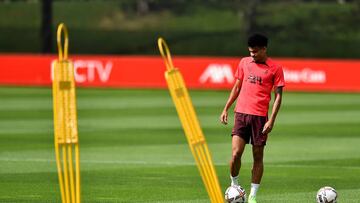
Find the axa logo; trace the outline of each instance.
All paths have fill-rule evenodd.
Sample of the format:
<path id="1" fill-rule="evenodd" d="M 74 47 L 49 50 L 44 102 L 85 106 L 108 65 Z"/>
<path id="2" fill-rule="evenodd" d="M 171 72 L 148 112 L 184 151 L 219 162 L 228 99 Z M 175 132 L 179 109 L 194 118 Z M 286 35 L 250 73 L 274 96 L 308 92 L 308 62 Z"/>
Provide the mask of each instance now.
<path id="1" fill-rule="evenodd" d="M 95 80 L 99 80 L 100 82 L 105 83 L 109 80 L 113 66 L 112 62 L 108 61 L 104 63 L 98 60 L 76 60 L 73 62 L 74 66 L 74 73 L 75 81 L 78 83 L 90 82 L 94 82 Z M 51 73 L 51 77 L 53 80 L 54 64 L 55 63 L 52 63 Z"/>
<path id="2" fill-rule="evenodd" d="M 205 83 L 209 82 L 215 84 L 230 83 L 231 85 L 234 81 L 234 77 L 231 65 L 227 64 L 210 64 L 205 70 L 202 74 L 199 79 L 200 83 Z"/>

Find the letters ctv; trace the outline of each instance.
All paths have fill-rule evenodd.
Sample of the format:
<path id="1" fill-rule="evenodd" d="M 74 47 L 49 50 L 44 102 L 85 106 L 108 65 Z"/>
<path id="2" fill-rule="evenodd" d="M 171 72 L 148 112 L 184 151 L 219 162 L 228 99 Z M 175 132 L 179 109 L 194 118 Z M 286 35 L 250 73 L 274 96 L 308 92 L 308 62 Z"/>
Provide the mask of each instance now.
<path id="1" fill-rule="evenodd" d="M 104 83 L 108 82 L 110 77 L 113 66 L 113 63 L 110 61 L 103 62 L 99 60 L 74 60 L 73 65 L 74 63 L 74 71 L 75 81 L 78 83 L 89 83 L 97 81 Z M 52 65 L 51 74 L 53 80 L 53 70 L 54 66 Z"/>

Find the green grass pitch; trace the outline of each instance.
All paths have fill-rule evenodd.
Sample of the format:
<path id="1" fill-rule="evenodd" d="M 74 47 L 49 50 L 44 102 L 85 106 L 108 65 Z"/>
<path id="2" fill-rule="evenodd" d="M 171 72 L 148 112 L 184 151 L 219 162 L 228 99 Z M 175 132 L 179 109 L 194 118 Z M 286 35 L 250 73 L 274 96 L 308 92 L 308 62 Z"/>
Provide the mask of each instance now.
<path id="1" fill-rule="evenodd" d="M 82 193 L 83 202 L 175 202 L 209 202 L 207 195 L 189 149 L 174 107 L 167 90 L 78 89 L 78 109 L 81 163 Z M 339 202 L 346 203 L 359 202 L 360 196 L 360 94 L 300 93 L 284 93 L 283 102 L 275 128 L 270 135 L 265 155 L 265 171 L 258 197 L 258 202 L 263 203 L 315 202 L 316 191 L 321 187 L 327 185 L 335 187 L 339 194 Z M 52 116 L 52 97 L 50 88 L 26 88 L 0 87 L 0 202 L 60 202 L 60 198 L 54 152 Z M 233 114 L 227 127 L 219 123 L 219 116 L 228 96 L 229 91 L 190 91 L 192 98 L 210 148 L 223 192 L 229 184 L 230 136 Z M 240 183 L 249 192 L 251 166 L 251 153 L 249 145 L 244 155 Z"/>

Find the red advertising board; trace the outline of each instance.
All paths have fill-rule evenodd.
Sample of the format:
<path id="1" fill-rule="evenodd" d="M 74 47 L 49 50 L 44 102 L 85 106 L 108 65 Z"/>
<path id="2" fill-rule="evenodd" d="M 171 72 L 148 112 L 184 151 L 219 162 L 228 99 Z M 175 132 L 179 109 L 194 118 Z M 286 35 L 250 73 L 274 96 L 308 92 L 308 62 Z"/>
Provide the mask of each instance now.
<path id="1" fill-rule="evenodd" d="M 91 55 L 71 56 L 74 66 L 75 77 L 78 86 L 89 87 L 110 87 L 133 88 L 167 88 L 164 77 L 164 73 L 166 69 L 160 56 L 113 56 Z M 360 73 L 360 60 L 301 59 L 295 59 L 275 58 L 273 59 L 283 66 L 286 83 L 286 89 L 292 91 L 349 91 L 360 92 L 360 80 L 358 80 Z M 234 81 L 234 73 L 240 58 L 212 57 L 174 57 L 173 61 L 175 66 L 179 68 L 189 88 L 206 89 L 227 89 L 231 88 Z M 51 86 L 51 63 L 56 59 L 56 55 L 16 55 L 4 54 L 0 56 L 0 84 L 5 85 L 22 85 Z"/>

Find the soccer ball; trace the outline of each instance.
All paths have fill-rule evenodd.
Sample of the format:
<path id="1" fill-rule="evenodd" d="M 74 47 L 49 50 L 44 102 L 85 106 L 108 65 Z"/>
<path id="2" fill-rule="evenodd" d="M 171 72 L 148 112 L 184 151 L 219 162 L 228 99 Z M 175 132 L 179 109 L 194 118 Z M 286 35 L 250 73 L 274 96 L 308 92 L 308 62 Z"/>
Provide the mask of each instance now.
<path id="1" fill-rule="evenodd" d="M 337 201 L 337 193 L 335 189 L 331 187 L 327 186 L 326 186 L 322 188 L 317 192 L 317 193 L 316 197 L 317 203 L 336 203 Z"/>
<path id="2" fill-rule="evenodd" d="M 245 203 L 246 201 L 246 195 L 245 190 L 240 186 L 235 185 L 228 187 L 226 191 L 225 192 L 225 198 L 226 202 L 231 203 Z"/>

